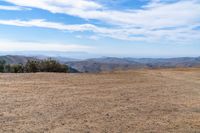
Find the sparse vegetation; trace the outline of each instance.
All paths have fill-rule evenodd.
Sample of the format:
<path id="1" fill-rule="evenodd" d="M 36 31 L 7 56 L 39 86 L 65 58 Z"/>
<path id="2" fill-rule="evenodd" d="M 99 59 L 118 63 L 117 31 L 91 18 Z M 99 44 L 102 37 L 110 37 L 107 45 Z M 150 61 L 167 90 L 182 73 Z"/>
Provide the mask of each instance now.
<path id="1" fill-rule="evenodd" d="M 52 60 L 50 57 L 49 59 L 43 60 L 28 60 L 26 64 L 22 65 L 24 64 L 6 64 L 6 62 L 4 60 L 0 61 L 0 72 L 3 73 L 27 73 L 44 72 L 60 72 L 67 73 L 68 71 L 68 66 L 63 64 L 61 64 L 55 60 Z"/>
<path id="2" fill-rule="evenodd" d="M 0 60 L 0 72 L 4 72 L 4 68 L 6 63 L 4 60 Z"/>

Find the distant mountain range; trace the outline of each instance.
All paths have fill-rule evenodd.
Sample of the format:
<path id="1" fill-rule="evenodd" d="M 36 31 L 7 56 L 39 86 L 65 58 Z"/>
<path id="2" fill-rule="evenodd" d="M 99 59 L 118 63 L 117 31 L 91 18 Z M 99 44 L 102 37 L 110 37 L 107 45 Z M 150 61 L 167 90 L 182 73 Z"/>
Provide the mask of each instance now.
<path id="1" fill-rule="evenodd" d="M 167 68 L 186 67 L 200 67 L 200 57 L 196 58 L 189 57 L 177 58 L 170 58 L 166 59 L 158 58 L 157 59 L 151 58 L 117 58 L 107 57 L 105 58 L 101 58 L 91 59 L 80 61 L 66 62 L 68 65 L 82 72 L 98 72 L 103 71 L 122 70 L 130 69 L 147 68 Z"/>
<path id="2" fill-rule="evenodd" d="M 7 64 L 24 64 L 29 60 L 37 60 L 37 58 L 33 57 L 19 56 L 8 55 L 6 56 L 0 56 L 0 60 L 5 60 Z"/>
<path id="3" fill-rule="evenodd" d="M 0 56 L 0 60 L 5 60 L 7 64 L 24 64 L 29 60 L 41 60 L 49 58 L 51 58 L 55 60 L 59 61 L 59 62 L 64 64 L 64 63 L 72 61 L 79 61 L 81 60 L 70 58 L 60 57 L 56 57 L 40 56 L 28 56 L 12 55 L 8 55 L 4 56 Z"/>
<path id="4" fill-rule="evenodd" d="M 69 52 L 53 51 L 10 51 L 6 52 L 4 51 L 0 51 L 0 56 L 7 55 L 20 56 L 35 57 L 35 56 L 38 57 L 57 57 L 64 58 L 77 59 L 81 59 L 96 58 L 103 57 L 100 55 L 84 52 Z"/>
<path id="5" fill-rule="evenodd" d="M 131 69 L 150 68 L 167 68 L 186 67 L 200 67 L 200 57 L 192 57 L 172 58 L 166 58 L 168 59 L 160 58 L 119 58 L 111 57 L 97 58 L 82 60 L 69 58 L 61 57 L 53 57 L 53 59 L 55 59 L 62 63 L 66 64 L 80 72 L 100 72 L 105 71 L 124 70 Z M 27 56 L 13 56 L 15 55 L 9 56 L 10 55 L 6 56 L 0 56 L 0 60 L 5 60 L 7 63 L 12 64 L 17 64 L 21 63 L 23 64 L 27 62 L 29 60 L 42 59 L 49 58 L 45 56 L 25 57 Z"/>

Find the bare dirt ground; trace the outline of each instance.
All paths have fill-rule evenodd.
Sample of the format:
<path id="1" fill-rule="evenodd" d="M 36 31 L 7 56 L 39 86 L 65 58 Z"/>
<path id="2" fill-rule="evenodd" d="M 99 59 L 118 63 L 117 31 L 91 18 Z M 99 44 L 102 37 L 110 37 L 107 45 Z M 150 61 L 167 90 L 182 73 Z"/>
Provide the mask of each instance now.
<path id="1" fill-rule="evenodd" d="M 45 132 L 49 133 L 72 133 L 70 132 L 80 133 L 127 133 L 141 132 L 148 133 L 162 133 L 166 132 L 183 133 L 200 133 L 200 69 L 169 69 L 167 70 L 139 70 L 120 72 L 96 74 L 51 74 L 47 73 L 27 74 L 0 74 L 0 133 L 41 133 Z"/>

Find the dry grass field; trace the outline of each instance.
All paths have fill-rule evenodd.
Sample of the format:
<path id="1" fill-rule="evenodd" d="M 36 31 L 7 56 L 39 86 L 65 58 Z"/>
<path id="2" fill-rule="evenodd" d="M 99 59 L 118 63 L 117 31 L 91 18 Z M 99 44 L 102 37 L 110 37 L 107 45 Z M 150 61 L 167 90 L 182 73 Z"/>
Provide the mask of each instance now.
<path id="1" fill-rule="evenodd" d="M 119 72 L 95 74 L 59 74 L 47 73 L 25 74 L 0 74 L 0 133 L 56 133 L 130 133 L 138 132 L 151 133 L 163 133 L 167 132 L 182 133 L 200 133 L 200 69 L 169 69 L 167 70 L 161 69 L 159 70 L 138 70 Z"/>

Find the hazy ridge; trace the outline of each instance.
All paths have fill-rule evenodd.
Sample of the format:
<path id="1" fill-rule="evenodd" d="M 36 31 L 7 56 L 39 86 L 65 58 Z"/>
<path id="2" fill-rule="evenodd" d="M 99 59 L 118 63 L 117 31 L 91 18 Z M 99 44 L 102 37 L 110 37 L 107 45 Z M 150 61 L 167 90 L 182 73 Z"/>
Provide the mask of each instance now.
<path id="1" fill-rule="evenodd" d="M 191 57 L 171 58 L 119 58 L 113 57 L 95 58 L 83 60 L 63 57 L 53 57 L 53 59 L 57 60 L 62 63 L 69 65 L 71 68 L 75 68 L 77 70 L 81 72 L 100 72 L 104 71 L 123 70 L 133 69 L 148 68 L 174 68 L 181 67 L 185 68 L 192 67 L 200 67 L 200 57 Z M 7 63 L 12 64 L 23 64 L 27 62 L 29 60 L 36 60 L 48 58 L 50 57 L 42 56 L 44 57 L 38 56 L 31 57 L 23 56 L 5 55 L 7 56 L 0 56 L 0 60 L 5 60 Z"/>

